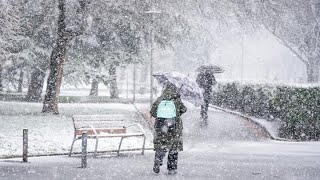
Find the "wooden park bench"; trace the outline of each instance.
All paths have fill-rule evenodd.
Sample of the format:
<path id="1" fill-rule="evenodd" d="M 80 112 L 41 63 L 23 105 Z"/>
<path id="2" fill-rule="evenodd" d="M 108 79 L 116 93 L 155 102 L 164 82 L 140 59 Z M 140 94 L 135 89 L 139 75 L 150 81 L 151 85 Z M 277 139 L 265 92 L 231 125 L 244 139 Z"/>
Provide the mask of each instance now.
<path id="1" fill-rule="evenodd" d="M 145 138 L 145 132 L 141 125 L 137 123 L 132 124 L 125 126 L 125 116 L 120 114 L 112 115 L 73 115 L 72 117 L 74 128 L 74 136 L 70 151 L 69 156 L 71 156 L 73 148 L 74 142 L 81 139 L 83 133 L 87 133 L 87 138 L 97 139 L 96 140 L 94 155 L 95 157 L 97 153 L 98 143 L 99 139 L 104 138 L 112 138 L 117 137 L 121 138 L 117 152 L 118 156 L 120 151 L 121 145 L 124 138 L 135 137 L 143 137 L 142 152 L 142 156 L 144 153 L 146 136 Z M 128 133 L 128 128 L 132 128 L 137 127 L 133 133 Z"/>

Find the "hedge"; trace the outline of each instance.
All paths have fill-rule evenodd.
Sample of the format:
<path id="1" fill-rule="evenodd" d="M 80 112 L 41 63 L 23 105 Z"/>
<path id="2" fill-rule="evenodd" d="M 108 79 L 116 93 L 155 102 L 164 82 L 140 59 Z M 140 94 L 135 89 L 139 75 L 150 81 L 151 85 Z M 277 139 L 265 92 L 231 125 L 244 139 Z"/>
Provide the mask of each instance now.
<path id="1" fill-rule="evenodd" d="M 310 140 L 320 140 L 320 86 L 304 87 L 284 85 L 252 84 L 242 84 L 235 82 L 231 82 L 229 83 L 219 83 L 213 94 L 212 103 L 220 107 L 229 109 L 243 113 L 254 117 L 266 119 L 270 121 L 280 120 L 281 124 L 279 131 L 279 136 L 283 138 L 299 140 L 303 141 Z"/>

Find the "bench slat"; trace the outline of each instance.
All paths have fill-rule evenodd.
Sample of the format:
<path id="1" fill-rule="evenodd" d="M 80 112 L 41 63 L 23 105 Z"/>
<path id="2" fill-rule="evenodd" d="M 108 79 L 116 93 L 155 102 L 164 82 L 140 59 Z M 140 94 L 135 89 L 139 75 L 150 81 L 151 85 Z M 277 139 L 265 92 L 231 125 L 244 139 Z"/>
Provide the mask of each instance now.
<path id="1" fill-rule="evenodd" d="M 125 130 L 109 130 L 112 129 L 118 128 L 119 129 L 123 129 L 125 116 L 123 115 L 116 114 L 112 114 L 110 115 L 73 115 L 72 117 L 75 130 L 76 131 L 85 127 L 91 128 L 92 127 L 95 129 L 103 129 L 105 130 L 99 130 L 99 134 L 100 132 L 113 133 L 126 133 Z M 79 135 L 79 133 L 83 133 L 79 131 L 80 132 L 75 132 L 76 135 Z M 93 133 L 90 130 L 89 134 Z"/>
<path id="2" fill-rule="evenodd" d="M 106 129 L 95 129 L 95 131 L 99 134 L 103 133 L 114 134 L 124 134 L 126 133 L 126 129 L 124 128 L 119 129 L 115 128 L 110 128 Z M 95 135 L 94 131 L 91 129 L 83 129 L 81 130 L 77 130 L 76 129 L 75 134 L 80 136 L 81 135 L 83 134 L 81 133 L 87 132 L 87 135 Z"/>
<path id="3" fill-rule="evenodd" d="M 131 137 L 138 136 L 142 136 L 145 134 L 141 133 L 132 133 L 130 134 L 102 134 L 98 135 L 99 138 L 103 138 L 114 137 Z M 96 137 L 94 136 L 92 135 L 92 137 Z"/>
<path id="4" fill-rule="evenodd" d="M 126 127 L 122 124 L 111 124 L 95 123 L 74 123 L 75 130 L 83 128 L 90 128 L 92 127 L 100 129 L 103 128 L 109 129 L 110 128 L 122 128 Z"/>
<path id="5" fill-rule="evenodd" d="M 123 115 L 73 115 L 72 117 L 74 121 L 123 121 L 125 120 L 125 116 Z"/>

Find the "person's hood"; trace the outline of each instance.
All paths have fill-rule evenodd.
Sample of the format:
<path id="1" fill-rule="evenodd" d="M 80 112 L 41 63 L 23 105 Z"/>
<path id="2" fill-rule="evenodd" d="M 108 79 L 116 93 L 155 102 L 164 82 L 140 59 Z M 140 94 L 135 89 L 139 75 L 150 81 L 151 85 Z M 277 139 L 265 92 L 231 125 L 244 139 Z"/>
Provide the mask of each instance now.
<path id="1" fill-rule="evenodd" d="M 179 96 L 178 90 L 176 86 L 172 85 L 167 85 L 167 86 L 164 90 L 162 94 L 162 98 L 165 99 L 177 99 Z"/>

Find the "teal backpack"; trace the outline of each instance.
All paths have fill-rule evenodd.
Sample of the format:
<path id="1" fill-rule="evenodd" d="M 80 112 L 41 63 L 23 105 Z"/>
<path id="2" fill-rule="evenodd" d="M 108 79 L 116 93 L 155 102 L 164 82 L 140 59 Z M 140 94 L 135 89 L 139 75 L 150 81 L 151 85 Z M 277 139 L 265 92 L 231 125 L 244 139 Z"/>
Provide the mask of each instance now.
<path id="1" fill-rule="evenodd" d="M 157 118 L 171 119 L 176 118 L 176 108 L 174 102 L 171 100 L 162 100 L 158 106 L 157 111 Z"/>

